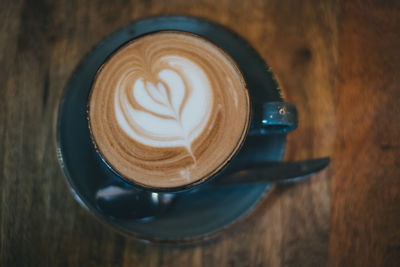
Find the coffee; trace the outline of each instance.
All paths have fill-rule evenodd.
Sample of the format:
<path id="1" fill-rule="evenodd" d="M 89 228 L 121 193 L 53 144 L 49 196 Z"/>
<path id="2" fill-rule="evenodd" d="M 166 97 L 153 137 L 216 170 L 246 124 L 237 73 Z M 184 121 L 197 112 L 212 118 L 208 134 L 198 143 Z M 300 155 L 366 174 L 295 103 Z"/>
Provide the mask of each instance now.
<path id="1" fill-rule="evenodd" d="M 103 65 L 98 72 L 92 87 L 88 105 L 89 123 L 93 141 L 102 156 L 112 168 L 122 176 L 137 184 L 152 188 L 171 188 L 187 185 L 212 176 L 228 162 L 240 146 L 245 136 L 249 121 L 249 99 L 243 78 L 231 59 L 222 51 L 212 43 L 200 37 L 185 32 L 158 32 L 135 39 L 116 51 Z"/>

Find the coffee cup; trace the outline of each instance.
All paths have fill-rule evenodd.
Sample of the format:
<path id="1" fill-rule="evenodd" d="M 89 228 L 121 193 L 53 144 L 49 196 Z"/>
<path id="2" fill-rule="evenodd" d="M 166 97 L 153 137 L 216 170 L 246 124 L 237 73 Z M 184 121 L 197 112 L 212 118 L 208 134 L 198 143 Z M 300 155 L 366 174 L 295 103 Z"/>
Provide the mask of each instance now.
<path id="1" fill-rule="evenodd" d="M 117 177 L 137 188 L 154 192 L 178 192 L 193 189 L 202 184 L 228 172 L 233 168 L 238 169 L 236 158 L 240 158 L 241 150 L 252 136 L 258 136 L 285 133 L 297 128 L 297 112 L 294 105 L 280 101 L 268 102 L 257 99 L 252 93 L 260 88 L 249 88 L 239 66 L 228 53 L 206 38 L 187 31 L 173 30 L 161 30 L 149 32 L 131 40 L 111 53 L 99 69 L 93 81 L 87 105 L 87 117 L 93 145 L 99 157 Z"/>

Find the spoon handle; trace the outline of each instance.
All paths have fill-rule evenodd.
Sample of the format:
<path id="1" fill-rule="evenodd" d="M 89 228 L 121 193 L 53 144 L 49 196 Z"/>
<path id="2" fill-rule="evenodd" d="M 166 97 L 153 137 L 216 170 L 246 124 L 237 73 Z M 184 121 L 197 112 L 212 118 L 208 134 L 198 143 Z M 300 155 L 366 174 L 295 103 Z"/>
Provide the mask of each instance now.
<path id="1" fill-rule="evenodd" d="M 330 162 L 330 157 L 325 157 L 323 158 L 313 159 L 309 160 L 292 162 L 276 162 L 257 164 L 236 172 L 219 177 L 213 180 L 208 186 L 219 186 L 232 185 L 249 184 L 293 182 L 306 178 L 311 175 L 324 169 Z"/>

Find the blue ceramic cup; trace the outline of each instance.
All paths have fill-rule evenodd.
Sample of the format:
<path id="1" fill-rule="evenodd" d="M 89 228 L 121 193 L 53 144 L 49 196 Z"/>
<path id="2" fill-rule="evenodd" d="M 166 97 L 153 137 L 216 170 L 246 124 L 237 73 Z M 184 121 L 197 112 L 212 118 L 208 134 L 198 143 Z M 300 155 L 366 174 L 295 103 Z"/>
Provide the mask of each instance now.
<path id="1" fill-rule="evenodd" d="M 245 81 L 246 92 L 249 97 L 249 107 L 246 106 L 244 112 L 248 113 L 247 121 L 244 136 L 245 137 L 240 139 L 236 145 L 239 148 L 246 145 L 247 136 L 278 134 L 283 134 L 296 128 L 297 126 L 297 112 L 296 107 L 292 104 L 280 101 L 263 101 L 257 98 L 252 94 L 260 88 L 249 88 Z M 118 177 L 127 183 L 139 189 L 155 192 L 178 192 L 193 189 L 205 182 L 231 171 L 232 160 L 240 154 L 240 149 L 236 149 L 234 153 L 226 155 L 226 160 L 214 171 L 207 175 L 199 179 L 183 185 L 167 187 L 161 187 L 151 186 L 141 183 L 139 183 L 125 177 L 116 169 L 107 160 L 101 152 L 101 146 L 96 141 L 91 131 L 91 139 L 93 147 L 106 166 Z M 142 38 L 148 34 L 160 33 L 169 31 L 156 31 L 152 30 L 144 33 L 135 38 L 128 40 L 130 42 L 134 40 Z M 240 76 L 245 80 L 240 70 L 241 66 L 233 61 L 237 70 L 240 72 Z M 174 30 L 173 33 L 189 33 L 193 35 L 195 33 L 188 31 L 180 31 Z M 212 40 L 208 40 L 207 37 L 197 35 L 198 38 L 202 38 L 212 43 Z M 88 127 L 90 130 L 90 116 L 87 116 L 88 120 Z M 88 109 L 86 113 L 90 114 L 89 103 L 87 105 Z M 111 51 L 110 56 L 118 50 Z M 220 50 L 225 51 L 215 44 Z M 99 69 L 103 70 L 103 64 Z M 229 121 L 234 125 L 235 121 Z M 237 169 L 237 163 L 234 167 Z M 91 98 L 89 97 L 88 103 Z"/>

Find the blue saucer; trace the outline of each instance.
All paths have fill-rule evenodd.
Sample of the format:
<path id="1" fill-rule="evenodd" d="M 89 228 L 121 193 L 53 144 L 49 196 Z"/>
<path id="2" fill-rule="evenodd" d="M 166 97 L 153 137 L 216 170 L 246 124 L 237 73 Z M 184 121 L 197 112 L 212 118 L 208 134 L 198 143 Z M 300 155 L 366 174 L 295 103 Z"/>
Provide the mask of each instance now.
<path id="1" fill-rule="evenodd" d="M 119 231 L 143 240 L 177 242 L 197 239 L 214 234 L 219 230 L 228 226 L 250 212 L 263 196 L 268 189 L 270 185 L 234 186 L 214 188 L 210 188 L 179 194 L 167 212 L 147 222 L 113 217 L 102 210 L 96 205 L 96 193 L 101 186 L 111 179 L 120 180 L 105 165 L 95 151 L 91 141 L 86 118 L 86 106 L 93 79 L 98 69 L 113 52 L 124 44 L 132 39 L 145 34 L 162 30 L 180 30 L 194 33 L 206 38 L 227 52 L 236 62 L 243 75 L 249 89 L 251 101 L 257 102 L 282 101 L 278 87 L 271 73 L 265 63 L 260 57 L 247 43 L 234 33 L 219 25 L 198 18 L 169 16 L 151 18 L 135 22 L 112 34 L 96 46 L 81 62 L 71 77 L 66 87 L 60 104 L 57 125 L 57 132 L 58 156 L 75 198 L 91 213 L 101 220 Z M 239 167 L 243 164 L 270 161 L 280 161 L 283 156 L 286 140 L 286 134 L 274 134 L 276 135 L 249 137 L 247 138 L 238 156 L 229 163 Z"/>

